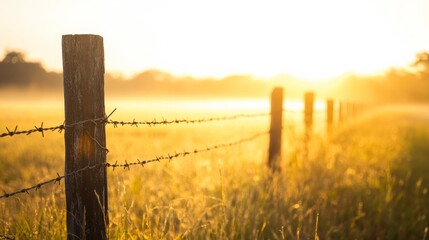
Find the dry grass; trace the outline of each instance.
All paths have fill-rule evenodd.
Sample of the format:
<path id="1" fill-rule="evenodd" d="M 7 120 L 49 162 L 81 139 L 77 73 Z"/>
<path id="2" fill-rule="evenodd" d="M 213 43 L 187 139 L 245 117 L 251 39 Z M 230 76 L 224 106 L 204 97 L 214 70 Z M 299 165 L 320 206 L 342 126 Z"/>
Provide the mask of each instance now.
<path id="1" fill-rule="evenodd" d="M 287 125 L 284 137 L 284 154 L 281 174 L 272 175 L 266 167 L 267 139 L 263 137 L 252 142 L 233 147 L 190 156 L 170 162 L 153 163 L 144 168 L 136 167 L 129 170 L 118 169 L 108 171 L 109 191 L 110 239 L 427 239 L 427 229 L 429 225 L 429 174 L 429 126 L 426 119 L 410 118 L 410 115 L 386 114 L 352 123 L 338 132 L 329 143 L 325 138 L 316 135 L 308 144 L 308 153 L 304 153 L 305 147 L 299 133 L 293 125 Z M 196 125 L 183 125 L 172 127 L 107 128 L 107 144 L 110 151 L 107 158 L 110 162 L 150 158 L 156 155 L 231 141 L 268 128 L 267 119 L 243 120 Z M 64 184 L 47 186 L 31 194 L 0 200 L 0 234 L 22 239 L 64 239 L 66 235 Z M 34 135 L 0 139 L 0 190 L 8 191 L 27 186 L 63 172 L 63 135 L 51 133 L 44 138 Z M 21 121 L 22 128 L 49 118 L 53 123 L 61 123 L 61 111 L 58 115 L 41 112 L 33 117 L 14 115 L 2 116 L 0 129 Z"/>

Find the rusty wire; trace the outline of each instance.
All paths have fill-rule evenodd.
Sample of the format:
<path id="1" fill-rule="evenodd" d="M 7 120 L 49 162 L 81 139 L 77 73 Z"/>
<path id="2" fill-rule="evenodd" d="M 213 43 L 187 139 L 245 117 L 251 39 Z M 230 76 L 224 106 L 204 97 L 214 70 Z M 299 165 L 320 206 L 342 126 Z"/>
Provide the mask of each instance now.
<path id="1" fill-rule="evenodd" d="M 196 149 L 191 151 L 175 152 L 174 154 L 170 154 L 158 156 L 151 159 L 143 160 L 137 160 L 133 162 L 127 162 L 125 159 L 125 163 L 120 163 L 116 162 L 113 164 L 107 162 L 93 165 L 89 165 L 85 167 L 80 169 L 64 175 L 59 175 L 57 172 L 57 177 L 41 182 L 29 187 L 20 189 L 10 193 L 6 193 L 6 192 L 2 195 L 0 195 L 0 199 L 4 198 L 8 198 L 19 194 L 26 193 L 28 194 L 32 190 L 36 191 L 45 185 L 58 182 L 60 185 L 61 180 L 67 177 L 70 177 L 92 169 L 104 167 L 109 167 L 114 169 L 120 167 L 118 168 L 130 169 L 130 166 L 136 166 L 138 165 L 143 166 L 149 163 L 158 162 L 162 160 L 172 160 L 179 157 L 184 157 L 188 155 L 193 154 L 210 151 L 216 149 L 228 147 L 240 144 L 246 142 L 251 141 L 263 135 L 268 134 L 268 132 L 261 132 L 250 137 L 244 138 L 233 142 L 210 146 L 204 148 Z"/>
<path id="2" fill-rule="evenodd" d="M 65 124 L 59 125 L 57 126 L 44 128 L 43 126 L 43 122 L 42 122 L 40 127 L 35 126 L 34 129 L 33 129 L 18 131 L 18 126 L 16 125 L 14 130 L 12 132 L 7 126 L 6 128 L 7 132 L 0 134 L 0 138 L 3 137 L 18 135 L 23 134 L 29 135 L 36 132 L 40 132 L 42 135 L 43 138 L 44 136 L 44 132 L 47 131 L 54 131 L 59 130 L 57 131 L 61 132 L 66 128 Z"/>
<path id="3" fill-rule="evenodd" d="M 174 124 L 185 123 L 189 124 L 200 123 L 216 121 L 231 120 L 237 119 L 240 118 L 249 118 L 267 116 L 271 114 L 267 113 L 257 113 L 255 114 L 239 114 L 230 116 L 218 117 L 205 118 L 197 119 L 182 119 L 168 120 L 164 119 L 162 120 L 157 120 L 155 119 L 151 121 L 135 121 L 135 119 L 132 120 L 134 121 L 121 121 L 109 120 L 105 123 L 110 124 L 111 124 L 115 127 L 129 125 L 133 126 L 144 125 L 154 126 L 157 125 L 163 125 Z"/>
<path id="4" fill-rule="evenodd" d="M 232 142 L 205 147 L 205 148 L 196 149 L 189 151 L 175 152 L 174 154 L 170 154 L 158 156 L 151 159 L 141 161 L 141 160 L 137 159 L 137 160 L 133 162 L 129 162 L 125 161 L 125 163 L 120 164 L 116 162 L 115 164 L 106 163 L 106 167 L 110 167 L 114 169 L 113 170 L 117 167 L 122 167 L 125 169 L 129 169 L 131 165 L 132 166 L 138 165 L 143 166 L 146 164 L 154 162 L 159 162 L 162 160 L 167 160 L 171 161 L 175 158 L 182 157 L 184 157 L 191 154 L 195 154 L 199 153 L 206 152 L 217 149 L 222 148 L 228 147 L 251 141 L 263 135 L 265 135 L 269 133 L 267 132 L 261 132 L 246 138 L 245 138 Z"/>
<path id="5" fill-rule="evenodd" d="M 11 137 L 17 135 L 26 134 L 24 135 L 29 135 L 33 133 L 39 132 L 43 135 L 41 136 L 44 137 L 44 132 L 47 131 L 57 131 L 60 133 L 64 130 L 68 128 L 72 128 L 76 126 L 81 126 L 87 123 L 92 123 L 95 125 L 106 122 L 111 115 L 117 110 L 115 108 L 109 115 L 101 118 L 91 119 L 80 121 L 75 123 L 69 124 L 64 123 L 60 125 L 51 127 L 43 127 L 43 122 L 42 122 L 40 127 L 35 126 L 33 129 L 18 131 L 18 125 L 16 125 L 13 131 L 12 131 L 8 129 L 10 128 L 6 127 L 7 132 L 0 134 L 0 138 L 9 136 Z"/>
<path id="6" fill-rule="evenodd" d="M 70 124 L 65 123 L 57 126 L 49 127 L 43 127 L 43 121 L 39 127 L 36 126 L 32 129 L 24 130 L 19 131 L 17 124 L 14 129 L 15 130 L 10 130 L 7 126 L 6 128 L 7 132 L 1 133 L 0 138 L 5 137 L 11 137 L 17 135 L 29 135 L 38 132 L 40 132 L 44 138 L 44 131 L 57 131 L 60 133 L 67 128 L 71 128 L 76 126 L 80 126 L 86 123 L 93 123 L 94 125 L 103 124 L 111 124 L 115 127 L 129 125 L 133 126 L 146 125 L 150 126 L 163 125 L 175 124 L 184 123 L 191 124 L 227 120 L 232 120 L 240 118 L 247 118 L 267 116 L 271 114 L 267 113 L 247 114 L 239 114 L 231 116 L 219 117 L 204 118 L 198 119 L 182 119 L 168 120 L 164 119 L 158 121 L 155 119 L 151 121 L 135 121 L 135 119 L 132 121 L 118 121 L 109 119 L 112 114 L 117 110 L 115 108 L 108 116 L 101 118 L 94 119 L 90 119 Z"/>

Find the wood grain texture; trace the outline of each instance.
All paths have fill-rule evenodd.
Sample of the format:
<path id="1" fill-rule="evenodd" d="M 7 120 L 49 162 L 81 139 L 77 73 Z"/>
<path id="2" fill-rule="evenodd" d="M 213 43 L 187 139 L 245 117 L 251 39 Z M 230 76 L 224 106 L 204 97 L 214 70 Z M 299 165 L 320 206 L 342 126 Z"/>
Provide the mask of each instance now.
<path id="1" fill-rule="evenodd" d="M 104 97 L 104 59 L 103 38 L 96 35 L 64 35 L 62 39 L 65 113 L 66 124 L 72 124 L 83 120 L 101 118 L 105 116 Z M 67 239 L 107 239 L 106 228 L 108 222 L 107 211 L 108 207 L 106 170 L 104 166 L 75 175 L 66 178 L 67 231 Z M 106 152 L 98 146 L 106 146 L 105 125 L 89 122 L 81 126 L 65 129 L 65 173 L 67 174 L 87 166 L 106 162 Z"/>

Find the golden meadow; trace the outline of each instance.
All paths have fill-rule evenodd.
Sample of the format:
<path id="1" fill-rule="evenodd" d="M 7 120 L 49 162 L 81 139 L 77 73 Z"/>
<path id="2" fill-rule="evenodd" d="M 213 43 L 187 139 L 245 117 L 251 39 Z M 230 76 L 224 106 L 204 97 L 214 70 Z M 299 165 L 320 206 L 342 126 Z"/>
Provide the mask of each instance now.
<path id="1" fill-rule="evenodd" d="M 336 125 L 334 135 L 329 139 L 325 136 L 325 116 L 316 116 L 314 135 L 306 145 L 303 137 L 302 116 L 284 112 L 282 172 L 273 175 L 267 166 L 268 134 L 250 142 L 172 160 L 153 163 L 140 167 L 108 169 L 109 219 L 108 232 L 111 239 L 428 239 L 429 215 L 429 162 L 429 127 L 428 106 L 411 107 L 391 108 L 377 111 L 349 120 L 341 126 Z M 269 129 L 269 117 L 253 118 L 195 124 L 181 124 L 151 127 L 107 126 L 107 161 L 111 163 L 149 159 L 156 156 L 231 142 Z M 9 192 L 64 174 L 64 136 L 56 132 L 45 132 L 45 138 L 40 133 L 0 138 L 0 191 Z M 36 191 L 0 200 L 0 234 L 18 239 L 64 239 L 66 235 L 66 212 L 63 180 L 60 185 L 50 184 Z M 185 102 L 106 102 L 106 114 L 117 108 L 111 118 L 115 120 L 192 119 L 248 113 L 268 112 L 268 101 L 247 101 Z M 19 129 L 29 129 L 43 122 L 45 127 L 58 125 L 64 122 L 62 103 L 38 102 L 32 104 L 3 102 L 0 107 L 0 129 L 4 132 L 18 125 Z M 299 110 L 302 105 L 286 102 L 286 108 Z"/>

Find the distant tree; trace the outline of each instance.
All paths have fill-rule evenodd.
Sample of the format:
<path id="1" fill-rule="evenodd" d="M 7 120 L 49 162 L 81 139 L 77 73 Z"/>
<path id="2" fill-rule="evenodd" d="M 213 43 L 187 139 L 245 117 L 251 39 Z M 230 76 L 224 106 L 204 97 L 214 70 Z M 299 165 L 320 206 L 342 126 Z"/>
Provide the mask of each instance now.
<path id="1" fill-rule="evenodd" d="M 49 73 L 42 67 L 40 63 L 36 62 L 30 62 L 26 61 L 23 53 L 15 51 L 11 51 L 6 53 L 4 59 L 0 63 L 0 90 L 3 88 L 16 88 L 20 89 L 27 88 L 50 89 L 60 89 L 62 85 L 62 78 L 61 74 L 55 73 Z"/>
<path id="2" fill-rule="evenodd" d="M 415 99 L 422 101 L 424 101 L 429 102 L 429 95 L 427 94 L 427 90 L 429 87 L 429 52 L 421 52 L 416 55 L 416 57 L 415 61 L 413 65 L 416 69 L 417 70 L 417 74 L 415 75 L 414 82 L 409 82 L 413 87 L 412 91 L 410 95 L 411 96 Z"/>
<path id="3" fill-rule="evenodd" d="M 416 67 L 419 72 L 425 75 L 428 75 L 429 73 L 429 53 L 427 52 L 421 52 L 416 55 L 416 59 L 413 65 L 415 67 Z"/>
<path id="4" fill-rule="evenodd" d="M 7 53 L 2 61 L 4 63 L 13 63 L 13 64 L 17 63 L 21 63 L 25 62 L 24 55 L 23 53 L 15 51 L 12 51 Z"/>

